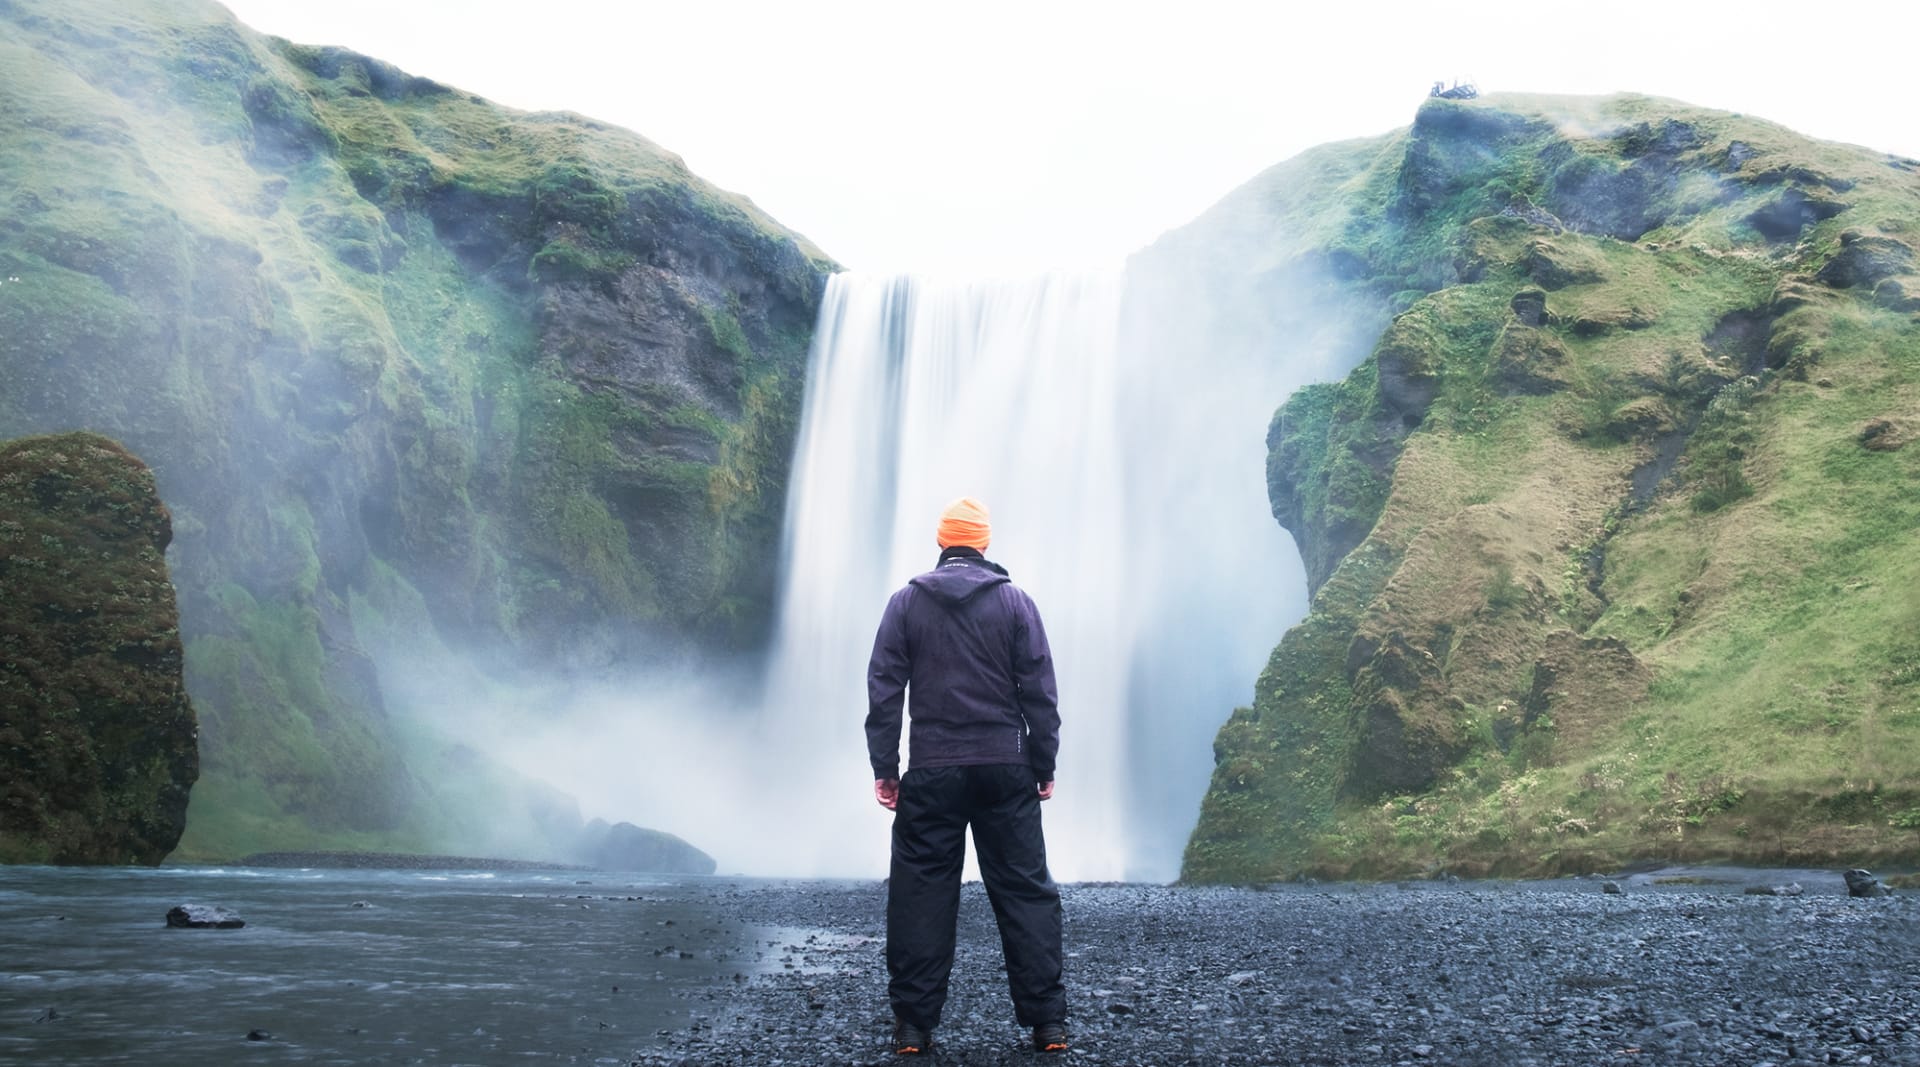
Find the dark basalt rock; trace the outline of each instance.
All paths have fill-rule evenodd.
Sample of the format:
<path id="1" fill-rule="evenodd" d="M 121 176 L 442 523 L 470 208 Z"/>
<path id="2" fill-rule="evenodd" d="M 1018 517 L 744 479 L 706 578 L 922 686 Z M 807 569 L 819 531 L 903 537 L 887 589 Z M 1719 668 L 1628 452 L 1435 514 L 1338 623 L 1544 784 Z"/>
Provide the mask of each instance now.
<path id="1" fill-rule="evenodd" d="M 1892 310 L 1906 312 L 1920 312 L 1920 280 L 1912 277 L 1889 277 L 1879 282 L 1874 289 L 1874 301 L 1880 306 Z"/>
<path id="2" fill-rule="evenodd" d="M 1875 898 L 1891 896 L 1891 891 L 1869 871 L 1862 869 L 1849 869 L 1843 874 L 1850 897 L 1861 898 Z"/>
<path id="3" fill-rule="evenodd" d="M 1547 322 L 1546 293 L 1537 289 L 1525 289 L 1515 293 L 1510 305 L 1515 318 L 1523 325 L 1537 328 L 1543 326 Z"/>
<path id="4" fill-rule="evenodd" d="M 1763 236 L 1772 241 L 1784 241 L 1796 238 L 1807 227 L 1835 216 L 1851 206 L 1845 203 L 1813 196 L 1798 188 L 1787 188 L 1781 195 L 1747 216 L 1747 222 Z"/>
<path id="5" fill-rule="evenodd" d="M 245 926 L 245 922 L 236 914 L 223 907 L 195 904 L 182 904 L 169 909 L 166 918 L 167 927 L 176 928 L 211 929 L 237 929 Z"/>
<path id="6" fill-rule="evenodd" d="M 1818 280 L 1834 288 L 1871 287 L 1888 278 L 1913 272 L 1915 267 L 1914 251 L 1910 246 L 1891 238 L 1849 230 L 1841 235 L 1841 249 L 1817 274 Z"/>

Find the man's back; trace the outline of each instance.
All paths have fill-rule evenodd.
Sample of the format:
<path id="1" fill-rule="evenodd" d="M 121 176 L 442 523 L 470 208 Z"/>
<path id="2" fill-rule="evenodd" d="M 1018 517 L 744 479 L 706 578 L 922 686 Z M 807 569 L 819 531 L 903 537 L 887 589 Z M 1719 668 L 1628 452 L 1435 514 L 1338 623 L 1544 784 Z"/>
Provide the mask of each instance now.
<path id="1" fill-rule="evenodd" d="M 911 689 L 910 765 L 922 767 L 1020 763 L 1031 765 L 1039 782 L 1053 777 L 1059 722 L 1051 657 L 1042 623 L 1032 600 L 1011 582 L 1005 570 L 968 546 L 946 548 L 934 569 L 913 579 L 891 598 L 878 631 L 868 674 L 870 713 L 867 728 L 876 778 L 896 777 L 900 715 L 906 692 Z"/>
<path id="2" fill-rule="evenodd" d="M 955 945 L 960 879 L 969 827 L 1001 936 L 1016 1017 L 1033 1031 L 1033 1047 L 1046 1053 L 1066 1050 L 1060 897 L 1047 869 L 1039 803 L 1051 796 L 1060 725 L 1051 656 L 1037 609 L 1002 568 L 983 557 L 990 531 L 985 506 L 963 497 L 944 513 L 935 535 L 942 552 L 934 569 L 913 579 L 890 599 L 878 629 L 868 671 L 869 701 L 866 732 L 878 803 L 895 812 L 887 908 L 889 995 L 895 1014 L 894 1051 L 910 1055 L 926 1051 L 944 1006 Z M 904 778 L 898 770 L 903 710 L 912 716 L 910 765 Z"/>

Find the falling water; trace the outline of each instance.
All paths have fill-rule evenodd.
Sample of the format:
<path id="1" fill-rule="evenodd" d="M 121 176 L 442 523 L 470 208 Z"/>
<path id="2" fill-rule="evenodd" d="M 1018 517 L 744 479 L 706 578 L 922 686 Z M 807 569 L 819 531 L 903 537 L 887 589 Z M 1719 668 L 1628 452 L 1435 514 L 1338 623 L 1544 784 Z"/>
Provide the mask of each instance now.
<path id="1" fill-rule="evenodd" d="M 1070 879 L 1171 878 L 1206 781 L 1211 737 L 1235 703 L 1247 703 L 1260 663 L 1302 601 L 1297 555 L 1266 512 L 1263 475 L 1265 423 L 1284 392 L 1267 369 L 1246 380 L 1192 380 L 1218 367 L 1121 343 L 1122 277 L 1053 275 L 1030 282 L 958 284 L 844 274 L 830 280 L 819 322 L 789 501 L 781 615 L 759 743 L 779 754 L 778 780 L 787 802 L 763 817 L 756 865 L 794 874 L 873 874 L 885 869 L 887 815 L 872 802 L 863 735 L 865 666 L 881 608 L 891 591 L 935 562 L 934 524 L 941 507 L 960 494 L 980 497 L 991 507 L 995 535 L 990 553 L 1037 602 L 1049 631 L 1058 672 L 1063 722 L 1058 794 L 1044 809 L 1055 876 Z"/>

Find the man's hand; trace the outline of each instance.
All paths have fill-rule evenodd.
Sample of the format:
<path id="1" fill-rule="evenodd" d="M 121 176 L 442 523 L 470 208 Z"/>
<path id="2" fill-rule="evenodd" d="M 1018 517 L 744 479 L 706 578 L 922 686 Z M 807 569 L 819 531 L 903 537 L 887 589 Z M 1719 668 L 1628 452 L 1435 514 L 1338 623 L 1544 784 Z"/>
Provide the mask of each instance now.
<path id="1" fill-rule="evenodd" d="M 874 794 L 877 801 L 882 807 L 890 811 L 897 810 L 899 794 L 899 779 L 875 779 L 874 786 Z"/>
<path id="2" fill-rule="evenodd" d="M 1041 801 L 1045 801 L 1050 799 L 1054 792 L 1054 782 L 1050 780 L 1037 785 L 1038 796 Z"/>

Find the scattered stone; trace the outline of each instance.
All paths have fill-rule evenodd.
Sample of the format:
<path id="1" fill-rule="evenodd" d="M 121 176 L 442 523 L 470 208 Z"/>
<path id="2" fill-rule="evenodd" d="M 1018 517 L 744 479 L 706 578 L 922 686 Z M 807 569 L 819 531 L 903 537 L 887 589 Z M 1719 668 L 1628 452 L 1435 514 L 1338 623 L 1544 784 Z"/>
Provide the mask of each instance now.
<path id="1" fill-rule="evenodd" d="M 354 909 L 366 909 L 374 907 L 369 901 L 361 900 L 357 900 L 352 902 L 349 906 Z"/>
<path id="2" fill-rule="evenodd" d="M 1107 1011 L 1113 1015 L 1122 1016 L 1130 1014 L 1134 1011 L 1133 1007 L 1125 1003 L 1116 1002 L 1107 1005 Z"/>
<path id="3" fill-rule="evenodd" d="M 223 907 L 195 904 L 185 904 L 173 907 L 166 915 L 167 926 L 174 928 L 202 928 L 235 929 L 244 927 L 245 923 L 238 915 Z"/>
<path id="4" fill-rule="evenodd" d="M 1259 977 L 1260 971 L 1242 971 L 1229 975 L 1226 980 L 1229 985 L 1238 986 L 1243 986 Z"/>
<path id="5" fill-rule="evenodd" d="M 1781 885 L 1762 886 L 1758 885 L 1745 887 L 1744 894 L 1749 895 L 1785 897 L 1798 897 L 1804 894 L 1804 889 L 1798 882 Z"/>
<path id="6" fill-rule="evenodd" d="M 1604 894 L 1616 895 L 1625 893 L 1622 887 L 1618 882 L 1609 880 L 1602 883 L 1601 889 Z"/>
<path id="7" fill-rule="evenodd" d="M 42 1023 L 56 1021 L 62 1017 L 60 1013 L 55 1008 L 50 1008 L 34 1018 L 34 1023 Z"/>
<path id="8" fill-rule="evenodd" d="M 1876 898 L 1890 896 L 1892 892 L 1867 870 L 1861 869 L 1849 869 L 1843 874 L 1850 897 L 1861 898 Z"/>

